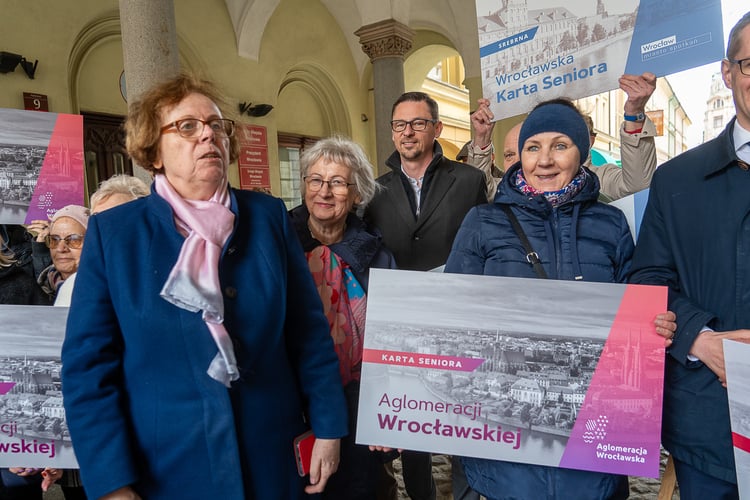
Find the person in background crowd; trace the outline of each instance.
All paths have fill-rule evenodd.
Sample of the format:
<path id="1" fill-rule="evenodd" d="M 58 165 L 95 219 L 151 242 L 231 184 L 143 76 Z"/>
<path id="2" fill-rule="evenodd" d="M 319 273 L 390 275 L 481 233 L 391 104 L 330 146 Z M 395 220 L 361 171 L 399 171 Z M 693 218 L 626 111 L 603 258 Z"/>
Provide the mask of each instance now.
<path id="1" fill-rule="evenodd" d="M 24 271 L 12 252 L 7 248 L 5 239 L 0 234 L 0 304 L 27 305 L 50 305 L 50 300 L 48 296 L 37 284 L 34 278 Z M 41 478 L 38 474 L 42 469 L 17 468 L 0 468 L 0 500 L 42 500 L 42 491 L 40 487 Z"/>
<path id="2" fill-rule="evenodd" d="M 102 182 L 97 190 L 90 196 L 90 206 L 92 215 L 144 196 L 149 195 L 149 188 L 143 181 L 136 177 L 123 174 L 118 174 Z"/>
<path id="3" fill-rule="evenodd" d="M 186 494 L 194 498 L 248 499 L 299 499 L 322 492 L 339 463 L 339 439 L 347 434 L 346 406 L 329 327 L 303 253 L 282 201 L 264 194 L 233 189 L 228 186 L 227 168 L 240 152 L 233 121 L 223 117 L 218 93 L 210 82 L 180 74 L 151 88 L 131 104 L 125 126 L 127 150 L 132 159 L 155 174 L 151 195 L 100 213 L 90 220 L 62 350 L 62 381 L 66 414 L 87 496 L 106 499 L 173 499 Z M 308 479 L 298 476 L 293 441 L 311 427 L 316 437 Z"/>
<path id="4" fill-rule="evenodd" d="M 614 207 L 597 202 L 600 181 L 583 164 L 590 147 L 588 130 L 582 116 L 571 101 L 558 99 L 544 102 L 534 108 L 521 127 L 518 144 L 522 159 L 509 169 L 493 203 L 476 207 L 468 213 L 457 235 L 444 272 L 485 275 L 624 283 L 628 276 L 634 246 L 628 224 L 623 213 Z M 540 498 L 575 498 L 579 500 L 625 499 L 630 494 L 626 476 L 465 457 L 461 459 L 470 487 L 490 499 L 536 500 Z M 658 334 L 670 338 L 676 327 L 673 313 L 664 313 L 655 320 Z M 527 249 L 513 226 L 515 218 L 532 247 Z M 526 259 L 531 249 L 538 255 L 540 270 Z"/>
<path id="5" fill-rule="evenodd" d="M 509 130 L 504 139 L 503 150 L 503 164 L 506 171 L 520 159 L 518 152 L 518 139 L 522 123 L 522 122 L 515 125 Z"/>
<path id="6" fill-rule="evenodd" d="M 68 205 L 57 211 L 50 221 L 45 240 L 52 259 L 52 264 L 41 273 L 37 281 L 42 288 L 52 299 L 57 300 L 62 296 L 68 301 L 72 290 L 80 260 L 83 243 L 87 228 L 89 217 L 89 210 L 85 207 L 77 205 Z"/>
<path id="7" fill-rule="evenodd" d="M 394 254 L 398 269 L 415 270 L 430 270 L 443 265 L 449 253 L 453 238 L 464 217 L 471 207 L 486 202 L 487 196 L 484 174 L 476 168 L 449 160 L 443 156 L 441 147 L 436 140 L 442 131 L 437 104 L 429 95 L 421 92 L 407 92 L 398 98 L 392 108 L 392 137 L 396 150 L 386 162 L 391 171 L 378 178 L 378 182 L 383 188 L 373 199 L 365 210 L 365 220 L 382 231 L 385 246 Z M 434 499 L 436 494 L 429 453 L 405 451 L 401 455 L 406 491 L 413 500 Z"/>
<path id="8" fill-rule="evenodd" d="M 470 115 L 474 138 L 463 146 L 456 157 L 457 161 L 467 163 L 479 169 L 484 172 L 487 192 L 487 196 L 489 203 L 493 200 L 497 189 L 497 185 L 505 172 L 494 164 L 495 159 L 494 150 L 492 143 L 492 134 L 496 123 L 487 119 L 487 110 L 481 107 Z"/>
<path id="9" fill-rule="evenodd" d="M 102 182 L 97 190 L 90 198 L 91 215 L 145 196 L 149 194 L 148 186 L 138 178 L 120 173 Z M 85 500 L 86 498 L 78 470 L 47 468 L 42 472 L 44 479 L 42 483 L 42 488 L 45 492 L 53 484 L 57 482 L 60 486 L 66 500 Z M 54 304 L 56 306 L 69 307 L 70 303 L 75 275 L 69 277 L 70 285 L 62 285 Z"/>
<path id="10" fill-rule="evenodd" d="M 15 256 L 6 245 L 4 238 L 0 234 L 0 304 L 31 305 L 50 305 L 50 300 L 47 294 L 37 285 L 36 280 L 25 271 L 18 261 Z"/>
<path id="11" fill-rule="evenodd" d="M 666 359 L 662 443 L 673 457 L 681 500 L 713 499 L 726 500 L 739 498 L 727 393 L 722 340 L 729 339 L 750 343 L 750 261 L 747 257 L 750 246 L 750 76 L 750 15 L 748 11 L 730 31 L 725 59 L 721 63 L 723 82 L 732 92 L 736 114 L 719 136 L 666 162 L 655 174 L 641 228 L 633 262 L 632 283 L 665 285 L 669 287 L 669 307 L 677 313 L 677 332 Z"/>
<path id="12" fill-rule="evenodd" d="M 51 298 L 37 283 L 35 279 L 26 271 L 7 245 L 5 239 L 0 234 L 0 304 L 25 305 L 51 305 Z M 42 500 L 40 468 L 13 467 L 11 468 L 0 468 L 0 500 Z"/>
<path id="13" fill-rule="evenodd" d="M 367 446 L 355 444 L 360 378 L 364 340 L 366 301 L 370 268 L 395 268 L 394 256 L 385 248 L 379 231 L 366 225 L 355 213 L 365 207 L 379 187 L 372 174 L 372 168 L 362 148 L 350 140 L 339 136 L 321 140 L 303 152 L 300 158 L 301 191 L 303 203 L 289 212 L 308 260 L 309 270 L 313 277 L 325 311 L 339 361 L 339 368 L 349 411 L 349 435 L 342 440 L 340 468 L 330 480 L 322 496 L 327 499 L 355 500 L 376 498 L 378 479 L 383 467 L 383 454 L 369 451 Z"/>
<path id="14" fill-rule="evenodd" d="M 586 159 L 585 166 L 593 171 L 599 178 L 601 188 L 600 192 L 604 201 L 613 201 L 642 190 L 648 188 L 657 165 L 655 141 L 656 130 L 654 125 L 645 113 L 645 106 L 656 87 L 656 76 L 648 72 L 641 75 L 622 75 L 619 80 L 620 88 L 628 95 L 624 107 L 624 121 L 620 129 L 622 168 L 612 164 L 597 166 L 591 165 L 590 158 Z M 513 149 L 515 143 L 513 134 L 514 128 L 506 136 L 503 154 L 506 171 L 518 158 L 518 149 Z M 489 123 L 495 118 L 489 107 L 490 103 L 488 99 L 479 99 L 476 120 Z M 584 117 L 590 124 L 590 145 L 593 146 L 596 134 L 590 117 Z"/>
<path id="15" fill-rule="evenodd" d="M 46 294 L 46 305 L 53 301 L 55 305 L 68 305 L 70 299 L 77 272 L 89 217 L 89 210 L 83 206 L 67 205 L 56 212 L 47 226 L 36 220 L 37 227 L 46 233 L 45 241 L 52 259 L 52 264 L 39 275 L 37 287 Z M 12 467 L 10 471 L 25 477 L 40 475 L 42 479 L 36 479 L 36 487 L 40 493 L 62 477 L 63 473 L 62 469 L 31 469 L 20 467 Z M 81 486 L 73 479 L 62 486 L 66 500 L 78 500 L 86 498 Z M 74 479 L 72 472 L 67 474 Z"/>
<path id="16" fill-rule="evenodd" d="M 27 227 L 19 224 L 2 224 L 0 227 L 0 237 L 2 237 L 5 243 L 3 247 L 4 251 L 13 255 L 17 266 L 19 266 L 32 277 L 36 279 L 42 271 L 51 264 L 51 260 L 50 255 L 43 238 L 37 242 L 37 235 L 27 231 Z M 44 221 L 43 225 L 46 231 L 49 221 Z"/>

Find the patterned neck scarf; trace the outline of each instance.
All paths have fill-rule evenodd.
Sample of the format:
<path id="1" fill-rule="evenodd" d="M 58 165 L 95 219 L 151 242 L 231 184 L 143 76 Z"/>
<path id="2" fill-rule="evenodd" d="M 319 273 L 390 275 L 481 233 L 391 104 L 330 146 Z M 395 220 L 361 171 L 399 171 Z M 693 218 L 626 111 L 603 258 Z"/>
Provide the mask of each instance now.
<path id="1" fill-rule="evenodd" d="M 581 191 L 582 187 L 587 175 L 584 169 L 580 168 L 577 174 L 568 185 L 559 190 L 546 192 L 537 190 L 526 182 L 522 169 L 518 169 L 515 180 L 515 184 L 521 192 L 530 197 L 539 195 L 543 195 L 552 206 L 556 207 L 570 200 Z"/>
<path id="2" fill-rule="evenodd" d="M 351 381 L 360 379 L 363 350 L 366 304 L 366 296 L 362 287 L 355 277 L 348 264 L 341 259 L 325 245 L 321 245 L 306 254 L 309 267 L 323 304 L 325 314 L 328 320 L 331 334 L 339 361 L 340 373 L 344 387 Z"/>
<path id="3" fill-rule="evenodd" d="M 209 201 L 186 200 L 177 193 L 164 174 L 155 175 L 155 190 L 173 209 L 175 222 L 180 232 L 186 237 L 177 260 L 160 294 L 162 298 L 178 307 L 192 312 L 203 311 L 202 317 L 219 350 L 206 371 L 211 377 L 228 387 L 240 377 L 231 339 L 223 324 L 224 316 L 224 307 L 218 272 L 218 265 L 222 249 L 233 229 L 234 215 L 230 210 L 231 202 L 225 181 Z"/>

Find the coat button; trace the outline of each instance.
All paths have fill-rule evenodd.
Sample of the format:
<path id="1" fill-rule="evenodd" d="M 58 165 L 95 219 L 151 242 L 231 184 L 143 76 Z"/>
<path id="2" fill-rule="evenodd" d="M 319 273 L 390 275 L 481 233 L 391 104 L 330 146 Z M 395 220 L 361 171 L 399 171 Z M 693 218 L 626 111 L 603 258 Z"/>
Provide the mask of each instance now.
<path id="1" fill-rule="evenodd" d="M 236 288 L 234 287 L 229 286 L 225 288 L 225 293 L 226 297 L 232 299 L 236 298 L 238 293 Z"/>
<path id="2" fill-rule="evenodd" d="M 416 241 L 420 240 L 420 236 L 418 235 L 414 235 L 413 239 Z"/>
<path id="3" fill-rule="evenodd" d="M 234 246 L 232 246 L 227 249 L 227 254 L 230 255 L 234 254 L 236 251 L 238 249 Z"/>

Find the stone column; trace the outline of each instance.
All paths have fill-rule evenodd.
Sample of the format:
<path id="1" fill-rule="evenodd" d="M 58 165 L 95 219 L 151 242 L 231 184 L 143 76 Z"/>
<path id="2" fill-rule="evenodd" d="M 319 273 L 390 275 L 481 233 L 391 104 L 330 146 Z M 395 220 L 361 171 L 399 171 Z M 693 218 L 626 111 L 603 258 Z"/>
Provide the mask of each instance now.
<path id="1" fill-rule="evenodd" d="M 411 48 L 413 39 L 416 33 L 407 26 L 393 19 L 389 19 L 362 27 L 354 33 L 359 37 L 363 51 L 369 56 L 373 66 L 373 79 L 375 112 L 376 148 L 377 157 L 374 162 L 377 176 L 387 171 L 385 161 L 394 149 L 391 137 L 390 123 L 392 106 L 395 101 L 404 91 L 404 71 L 403 66 L 404 56 Z"/>
<path id="2" fill-rule="evenodd" d="M 178 73 L 180 68 L 175 17 L 173 0 L 119 0 L 119 6 L 127 99 L 128 103 L 132 102 L 143 92 L 156 83 Z M 142 167 L 136 166 L 133 173 L 138 177 L 150 183 L 151 177 Z"/>

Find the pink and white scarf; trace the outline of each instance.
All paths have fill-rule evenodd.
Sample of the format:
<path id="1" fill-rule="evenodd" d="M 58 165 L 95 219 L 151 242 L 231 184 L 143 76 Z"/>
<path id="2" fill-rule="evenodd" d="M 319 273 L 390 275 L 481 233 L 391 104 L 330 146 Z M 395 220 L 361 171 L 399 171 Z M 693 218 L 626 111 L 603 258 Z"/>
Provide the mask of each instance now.
<path id="1" fill-rule="evenodd" d="M 219 351 L 209 366 L 207 372 L 211 377 L 229 387 L 231 382 L 240 378 L 232 343 L 224 324 L 224 307 L 218 271 L 219 260 L 223 247 L 232 232 L 235 215 L 230 211 L 231 201 L 225 181 L 208 201 L 186 200 L 177 193 L 163 174 L 157 174 L 154 181 L 156 191 L 173 208 L 175 224 L 182 235 L 186 237 L 177 260 L 160 293 L 161 297 L 176 306 L 192 312 L 203 311 L 202 318 L 211 333 Z"/>

